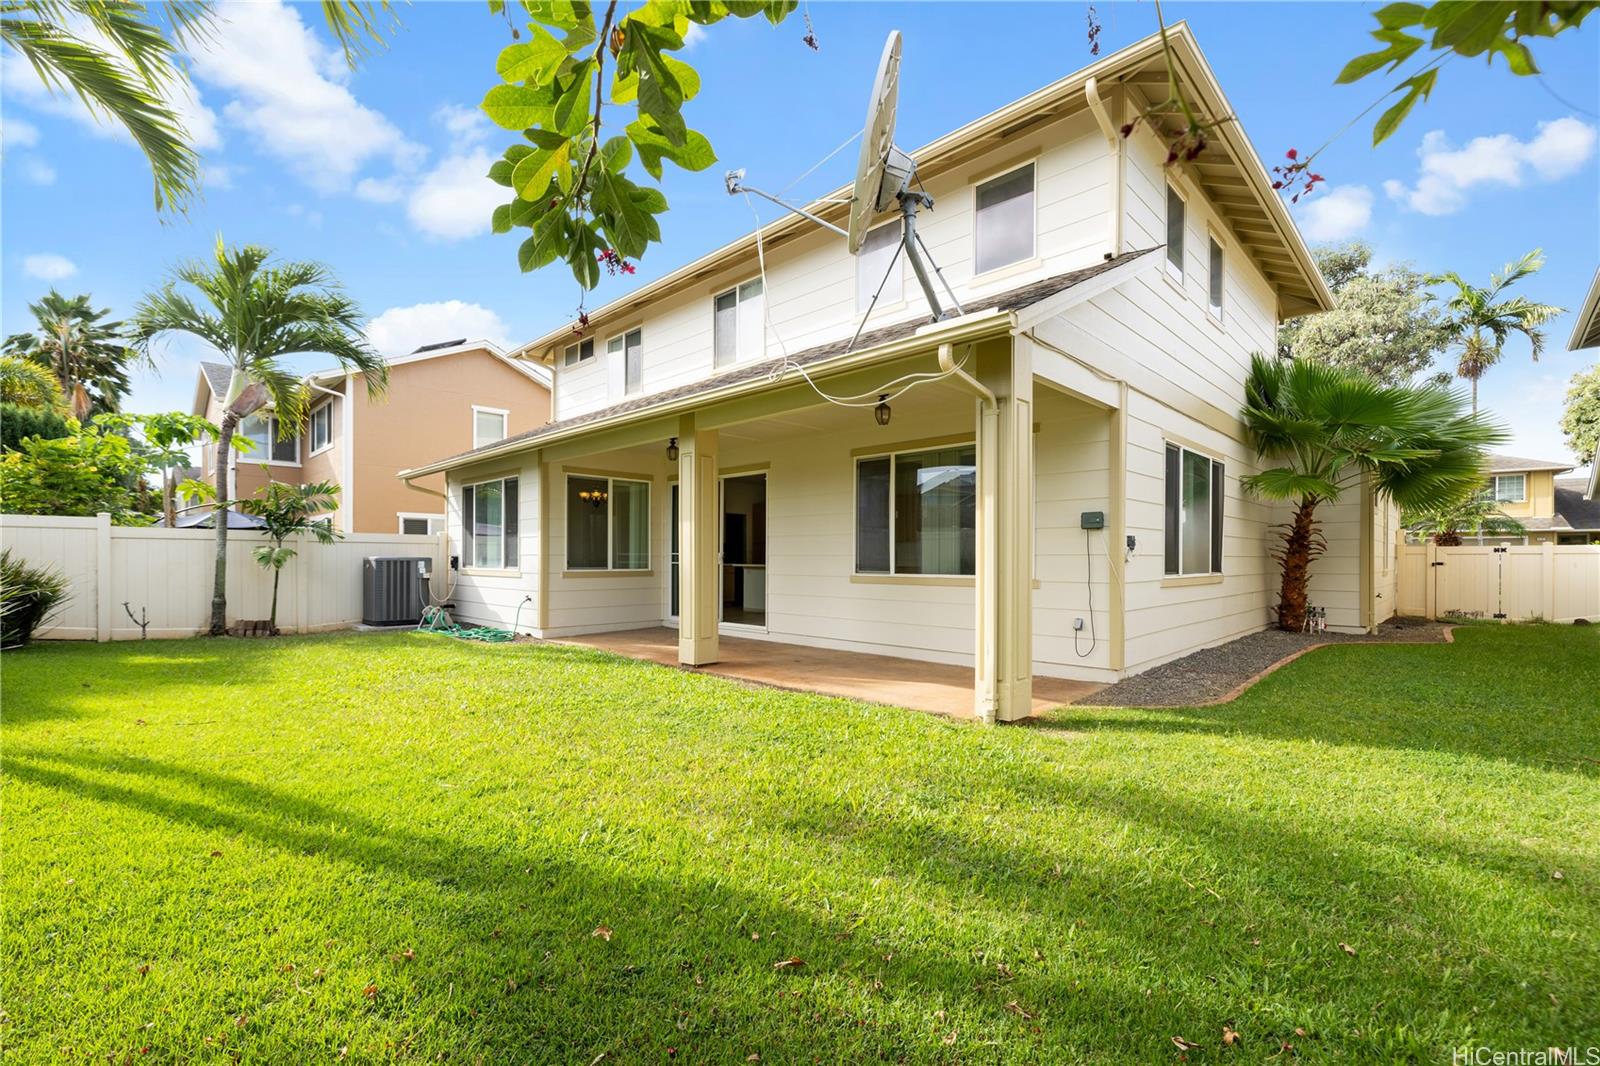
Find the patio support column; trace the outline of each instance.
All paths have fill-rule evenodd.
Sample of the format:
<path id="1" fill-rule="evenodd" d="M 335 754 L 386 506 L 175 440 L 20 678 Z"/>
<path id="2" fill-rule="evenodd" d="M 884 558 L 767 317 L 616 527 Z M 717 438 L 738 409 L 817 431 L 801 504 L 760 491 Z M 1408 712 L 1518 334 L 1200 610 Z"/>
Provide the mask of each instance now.
<path id="1" fill-rule="evenodd" d="M 1028 717 L 1032 706 L 1032 602 L 1034 511 L 1033 488 L 1033 383 L 1030 343 L 1022 337 L 980 344 L 977 354 L 977 379 L 995 394 L 997 402 L 991 406 L 979 401 L 977 442 L 978 508 L 976 559 L 976 713 L 981 721 L 1004 722 Z"/>
<path id="2" fill-rule="evenodd" d="M 718 615 L 718 431 L 697 428 L 694 414 L 681 416 L 678 434 L 679 458 L 679 663 L 699 667 L 719 660 Z"/>

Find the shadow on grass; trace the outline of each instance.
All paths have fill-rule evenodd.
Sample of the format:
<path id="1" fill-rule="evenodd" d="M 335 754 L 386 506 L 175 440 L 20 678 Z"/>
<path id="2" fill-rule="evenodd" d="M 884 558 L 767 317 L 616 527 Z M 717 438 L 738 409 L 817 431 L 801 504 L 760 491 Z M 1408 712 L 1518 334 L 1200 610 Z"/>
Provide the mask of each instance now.
<path id="1" fill-rule="evenodd" d="M 1200 707 L 1125 708 L 1061 707 L 1027 723 L 1025 728 L 1076 733 L 1111 730 L 1158 734 L 1192 733 L 1445 753 L 1594 776 L 1600 772 L 1600 634 L 1585 628 L 1546 626 L 1471 626 L 1457 629 L 1454 644 L 1336 645 L 1315 650 L 1269 675 L 1232 702 Z"/>

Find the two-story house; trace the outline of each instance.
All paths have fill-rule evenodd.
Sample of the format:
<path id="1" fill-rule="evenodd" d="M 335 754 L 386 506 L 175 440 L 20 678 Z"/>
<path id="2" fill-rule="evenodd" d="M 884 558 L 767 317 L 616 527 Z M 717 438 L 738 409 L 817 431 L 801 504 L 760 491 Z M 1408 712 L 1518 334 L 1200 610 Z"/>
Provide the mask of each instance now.
<path id="1" fill-rule="evenodd" d="M 545 637 L 673 625 L 683 664 L 715 663 L 722 634 L 974 667 L 976 716 L 1000 721 L 1027 715 L 1034 675 L 1106 682 L 1261 628 L 1271 620 L 1279 575 L 1269 554 L 1283 510 L 1244 493 L 1239 478 L 1259 467 L 1239 418 L 1251 353 L 1272 353 L 1280 320 L 1329 308 L 1332 297 L 1240 124 L 1224 122 L 1195 161 L 1167 163 L 1168 144 L 1147 120 L 1119 133 L 1168 83 L 1160 41 L 1152 36 L 912 152 L 934 205 L 918 228 L 964 312 L 936 322 L 891 229 L 874 229 L 854 258 L 837 235 L 795 216 L 769 224 L 591 313 L 586 333 L 561 323 L 514 354 L 551 368 L 555 421 L 495 444 L 421 464 L 402 477 L 448 476 L 451 551 L 460 554 L 450 598 L 462 620 L 507 626 L 521 603 Z M 1312 598 L 1336 629 L 1365 630 L 1393 613 L 1394 514 L 1363 491 L 1323 511 L 1329 551 L 1317 561 Z M 1186 25 L 1168 32 L 1185 91 L 1214 115 L 1234 114 Z M 825 221 L 843 222 L 851 193 L 847 188 L 806 206 Z M 864 325 L 860 320 L 880 282 L 884 292 Z"/>
<path id="2" fill-rule="evenodd" d="M 378 398 L 369 397 L 362 374 L 338 369 L 307 374 L 302 382 L 312 395 L 304 427 L 284 435 L 270 406 L 245 419 L 237 434 L 255 445 L 246 455 L 234 450 L 230 460 L 230 499 L 248 499 L 271 480 L 298 484 L 327 480 L 341 487 L 333 526 L 346 533 L 435 533 L 445 526 L 444 477 L 397 481 L 396 472 L 450 452 L 488 446 L 547 424 L 550 407 L 549 373 L 542 368 L 510 357 L 492 342 L 459 340 L 422 346 L 407 355 L 390 359 L 388 389 Z M 192 412 L 219 421 L 233 371 L 225 364 L 201 362 Z M 203 447 L 201 467 L 208 482 L 215 476 L 215 444 Z"/>
<path id="3" fill-rule="evenodd" d="M 1583 544 L 1600 543 L 1600 501 L 1588 498 L 1589 477 L 1561 478 L 1575 468 L 1570 464 L 1497 454 L 1489 457 L 1486 494 L 1495 501 L 1499 510 L 1522 525 L 1526 532 L 1520 535 L 1469 537 L 1467 543 Z"/>

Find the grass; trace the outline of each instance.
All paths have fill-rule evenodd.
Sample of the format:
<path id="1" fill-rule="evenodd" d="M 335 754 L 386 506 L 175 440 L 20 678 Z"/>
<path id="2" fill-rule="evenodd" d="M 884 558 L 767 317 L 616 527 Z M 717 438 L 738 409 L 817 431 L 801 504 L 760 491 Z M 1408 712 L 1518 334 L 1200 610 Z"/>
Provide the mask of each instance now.
<path id="1" fill-rule="evenodd" d="M 1465 627 L 1454 646 L 1340 646 L 1306 656 L 1226 706 L 1189 710 L 1065 709 L 1033 727 L 985 728 L 836 699 L 744 687 L 570 647 L 466 645 L 420 634 L 36 647 L 3 660 L 3 1039 L 7 1061 L 399 1060 L 836 1062 L 840 1060 L 1166 1062 L 1186 1055 L 1191 1062 L 1442 1061 L 1460 1044 L 1508 1048 L 1596 1042 L 1600 1025 L 1600 633 L 1596 629 Z"/>

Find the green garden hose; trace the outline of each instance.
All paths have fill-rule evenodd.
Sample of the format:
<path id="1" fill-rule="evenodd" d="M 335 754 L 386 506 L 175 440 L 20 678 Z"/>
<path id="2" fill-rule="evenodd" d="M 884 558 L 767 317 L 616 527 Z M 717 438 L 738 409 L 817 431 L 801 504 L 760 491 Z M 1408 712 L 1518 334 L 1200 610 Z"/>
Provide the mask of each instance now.
<path id="1" fill-rule="evenodd" d="M 437 633 L 457 639 L 472 640 L 487 643 L 505 643 L 514 641 L 516 637 L 516 628 L 519 624 L 522 605 L 519 604 L 512 631 L 487 626 L 467 627 L 450 622 L 443 608 L 431 605 L 425 608 L 418 627 L 419 631 Z"/>

